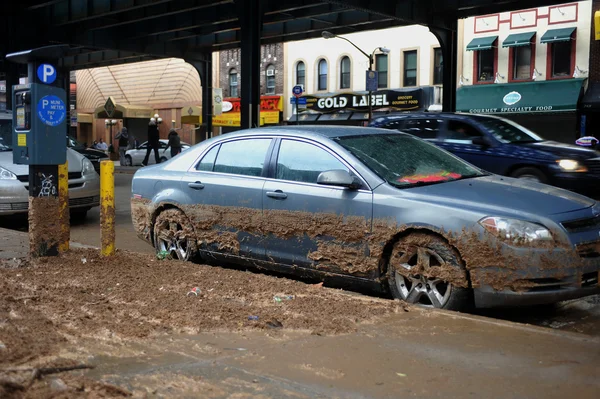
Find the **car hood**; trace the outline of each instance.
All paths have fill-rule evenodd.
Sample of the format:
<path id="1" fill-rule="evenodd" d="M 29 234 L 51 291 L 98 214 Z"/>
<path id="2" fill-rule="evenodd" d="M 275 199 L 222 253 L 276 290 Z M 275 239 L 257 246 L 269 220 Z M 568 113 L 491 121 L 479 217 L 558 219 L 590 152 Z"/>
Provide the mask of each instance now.
<path id="1" fill-rule="evenodd" d="M 18 165 L 13 163 L 13 151 L 6 151 L 4 152 L 0 152 L 0 166 L 12 172 L 17 176 L 29 174 L 29 165 Z M 80 154 L 73 150 L 67 148 L 67 152 L 68 168 L 69 172 L 81 172 L 82 168 L 82 160 L 84 157 Z"/>
<path id="2" fill-rule="evenodd" d="M 76 151 L 81 154 L 82 154 L 90 159 L 100 159 L 109 158 L 107 154 L 105 152 L 89 148 L 72 148 Z"/>
<path id="3" fill-rule="evenodd" d="M 559 157 L 568 158 L 573 158 L 581 160 L 598 157 L 600 157 L 600 152 L 591 149 L 569 144 L 552 141 L 539 141 L 541 142 L 517 144 L 519 146 L 523 146 L 531 149 L 535 149 L 549 153 Z"/>
<path id="4" fill-rule="evenodd" d="M 547 185 L 516 179 L 493 175 L 481 177 L 406 189 L 411 195 L 415 195 L 419 201 L 458 207 L 462 209 L 477 209 L 486 212 L 494 211 L 506 214 L 535 214 L 545 216 L 575 211 L 593 206 L 595 201 L 587 197 L 572 192 Z"/>

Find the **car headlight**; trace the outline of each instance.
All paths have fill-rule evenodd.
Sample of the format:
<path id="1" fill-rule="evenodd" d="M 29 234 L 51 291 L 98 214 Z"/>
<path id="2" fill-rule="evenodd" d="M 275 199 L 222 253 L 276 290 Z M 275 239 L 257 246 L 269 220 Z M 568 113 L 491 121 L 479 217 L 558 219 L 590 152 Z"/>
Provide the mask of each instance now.
<path id="1" fill-rule="evenodd" d="M 586 167 L 579 162 L 575 160 L 567 159 L 562 159 L 557 161 L 558 166 L 564 171 L 571 172 L 586 172 L 588 171 L 587 167 Z"/>
<path id="2" fill-rule="evenodd" d="M 82 175 L 88 175 L 94 173 L 96 173 L 93 165 L 90 160 L 86 159 L 88 158 L 83 158 L 82 163 Z"/>
<path id="3" fill-rule="evenodd" d="M 0 180 L 16 180 L 17 178 L 17 176 L 12 172 L 4 168 L 0 167 Z"/>
<path id="4" fill-rule="evenodd" d="M 511 245 L 526 245 L 538 242 L 553 242 L 553 237 L 549 230 L 545 227 L 539 224 L 516 219 L 505 218 L 501 217 L 487 217 L 479 221 L 479 224 L 498 238 Z"/>

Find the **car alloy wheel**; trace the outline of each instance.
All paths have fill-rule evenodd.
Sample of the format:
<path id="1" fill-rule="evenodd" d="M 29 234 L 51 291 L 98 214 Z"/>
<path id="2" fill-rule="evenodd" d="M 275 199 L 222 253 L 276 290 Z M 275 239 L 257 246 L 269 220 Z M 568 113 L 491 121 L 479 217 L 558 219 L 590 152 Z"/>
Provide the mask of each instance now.
<path id="1" fill-rule="evenodd" d="M 192 235 L 191 229 L 189 228 L 190 224 L 183 212 L 177 209 L 169 209 L 160 213 L 157 218 L 154 227 L 154 234 L 155 246 L 157 253 L 166 252 L 173 258 L 183 261 L 191 260 L 196 253 L 196 249 L 195 240 Z"/>
<path id="2" fill-rule="evenodd" d="M 122 166 L 132 166 L 133 164 L 131 156 L 127 155 L 125 157 L 125 165 Z"/>
<path id="3" fill-rule="evenodd" d="M 394 297 L 412 304 L 417 304 L 427 307 L 460 310 L 470 304 L 471 292 L 469 288 L 467 273 L 461 265 L 459 254 L 440 237 L 432 234 L 422 233 L 413 233 L 401 239 L 394 245 L 388 266 L 388 280 L 390 291 Z"/>
<path id="4" fill-rule="evenodd" d="M 415 273 L 411 273 L 411 269 L 415 269 L 421 265 L 426 269 L 432 266 L 441 266 L 444 262 L 442 258 L 435 252 L 427 248 L 414 247 L 414 252 L 405 253 L 405 262 L 397 266 L 404 268 L 406 272 L 401 274 L 395 269 L 395 281 L 397 288 L 401 295 L 403 300 L 409 303 L 416 303 L 430 307 L 443 308 L 448 302 L 453 288 L 451 284 L 439 278 L 432 278 L 423 274 Z"/>

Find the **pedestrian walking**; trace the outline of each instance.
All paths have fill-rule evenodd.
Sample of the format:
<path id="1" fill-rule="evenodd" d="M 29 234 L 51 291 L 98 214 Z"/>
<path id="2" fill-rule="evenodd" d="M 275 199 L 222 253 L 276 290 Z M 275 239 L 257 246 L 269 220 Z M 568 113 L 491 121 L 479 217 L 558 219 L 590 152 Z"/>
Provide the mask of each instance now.
<path id="1" fill-rule="evenodd" d="M 171 158 L 172 158 L 181 152 L 182 149 L 180 137 L 174 128 L 172 128 L 169 133 L 168 138 L 168 143 L 167 147 L 163 150 L 163 153 L 165 153 L 167 149 L 171 148 Z"/>
<path id="2" fill-rule="evenodd" d="M 156 164 L 160 163 L 159 152 L 159 132 L 157 124 L 155 118 L 151 118 L 148 128 L 147 145 L 147 151 L 144 159 L 142 163 L 143 166 L 147 166 L 149 158 L 151 151 L 154 151 L 154 153 Z"/>
<path id="3" fill-rule="evenodd" d="M 119 149 L 119 158 L 121 166 L 128 166 L 125 154 L 128 149 L 129 145 L 129 135 L 127 127 L 123 127 L 121 131 L 117 133 L 115 137 L 118 141 Z"/>

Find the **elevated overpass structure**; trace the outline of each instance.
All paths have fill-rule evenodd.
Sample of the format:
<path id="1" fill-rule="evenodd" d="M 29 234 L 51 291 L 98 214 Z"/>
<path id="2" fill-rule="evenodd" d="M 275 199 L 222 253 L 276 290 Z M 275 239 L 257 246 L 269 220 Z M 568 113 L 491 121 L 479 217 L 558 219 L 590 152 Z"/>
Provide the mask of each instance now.
<path id="1" fill-rule="evenodd" d="M 5 19 L 0 26 L 0 73 L 4 73 L 8 88 L 19 80 L 20 66 L 5 60 L 6 54 L 53 45 L 60 45 L 48 56 L 65 71 L 172 57 L 183 58 L 198 70 L 203 88 L 203 118 L 207 129 L 211 128 L 211 111 L 212 52 L 241 47 L 241 106 L 242 128 L 258 125 L 260 109 L 260 45 L 320 37 L 325 29 L 337 35 L 415 24 L 427 25 L 440 42 L 444 59 L 443 84 L 443 110 L 455 110 L 457 54 L 457 19 L 473 16 L 563 3 L 550 0 L 287 0 L 22 0 L 3 3 Z"/>

